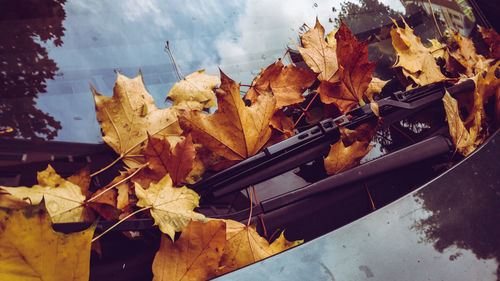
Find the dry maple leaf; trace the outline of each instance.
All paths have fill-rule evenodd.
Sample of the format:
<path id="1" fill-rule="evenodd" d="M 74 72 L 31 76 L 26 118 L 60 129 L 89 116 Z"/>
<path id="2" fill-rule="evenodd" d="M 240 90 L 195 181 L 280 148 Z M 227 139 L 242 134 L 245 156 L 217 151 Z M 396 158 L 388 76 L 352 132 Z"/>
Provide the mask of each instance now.
<path id="1" fill-rule="evenodd" d="M 262 237 L 257 233 L 254 227 L 245 225 L 241 223 L 231 220 L 225 220 L 226 224 L 226 238 L 227 242 L 220 263 L 220 268 L 218 272 L 218 275 L 232 271 L 270 256 L 297 245 L 301 243 L 300 241 L 293 242 L 289 242 L 281 236 L 271 245 Z"/>
<path id="2" fill-rule="evenodd" d="M 144 150 L 143 153 L 150 169 L 161 177 L 168 173 L 172 179 L 174 186 L 177 186 L 189 173 L 193 168 L 196 151 L 193 144 L 191 135 L 186 136 L 172 148 L 172 146 L 166 137 L 161 138 L 149 136 L 148 144 Z"/>
<path id="3" fill-rule="evenodd" d="M 487 29 L 481 26 L 479 26 L 479 30 L 486 44 L 488 44 L 489 49 L 491 57 L 496 59 L 500 59 L 500 36 L 493 28 Z"/>
<path id="4" fill-rule="evenodd" d="M 0 209 L 0 255 L 0 280 L 14 281 L 19 280 L 60 280 L 64 281 L 71 280 L 88 280 L 89 276 L 91 240 L 94 232 L 94 226 L 80 232 L 66 234 L 55 232 L 52 228 L 51 222 L 42 206 L 30 206 L 24 209 L 12 211 Z"/>
<path id="5" fill-rule="evenodd" d="M 148 189 L 144 190 L 140 184 L 135 183 L 135 194 L 139 200 L 136 205 L 140 207 L 150 208 L 150 212 L 155 221 L 155 225 L 159 225 L 160 230 L 169 236 L 173 240 L 176 232 L 182 231 L 183 228 L 186 227 L 191 220 L 206 220 L 203 215 L 193 211 L 194 208 L 199 206 L 199 195 L 192 190 L 184 186 L 180 188 L 176 188 L 172 187 L 172 180 L 168 174 L 156 184 L 151 184 Z"/>
<path id="6" fill-rule="evenodd" d="M 216 91 L 218 107 L 214 114 L 203 114 L 198 111 L 193 111 L 179 110 L 179 121 L 181 125 L 186 131 L 190 131 L 194 139 L 214 152 L 227 159 L 232 160 L 242 160 L 257 153 L 260 149 L 267 141 L 271 135 L 270 120 L 275 111 L 275 101 L 274 97 L 268 94 L 261 94 L 251 106 L 247 107 L 240 96 L 239 84 L 235 82 L 221 72 L 222 85 Z"/>
<path id="7" fill-rule="evenodd" d="M 273 128 L 285 135 L 286 138 L 290 137 L 294 135 L 294 123 L 292 119 L 290 117 L 286 116 L 284 112 L 280 110 L 277 110 L 271 119 L 270 124 Z"/>
<path id="8" fill-rule="evenodd" d="M 329 81 L 333 79 L 339 68 L 337 60 L 336 43 L 333 36 L 335 32 L 332 33 L 327 36 L 327 40 L 325 40 L 325 31 L 323 26 L 319 22 L 318 18 L 316 18 L 316 23 L 313 29 L 311 29 L 301 36 L 302 47 L 297 47 L 307 65 L 315 72 L 318 73 L 318 79 L 322 81 Z"/>
<path id="9" fill-rule="evenodd" d="M 372 102 L 374 101 L 373 96 L 381 92 L 383 88 L 389 81 L 382 80 L 376 77 L 373 77 L 369 84 L 367 89 L 365 93 L 365 95 L 371 103 Z"/>
<path id="10" fill-rule="evenodd" d="M 431 43 L 431 47 L 430 45 L 429 50 L 435 59 L 442 58 L 444 58 L 445 54 L 445 48 L 446 46 L 438 41 L 437 39 L 429 39 L 431 40 L 427 40 Z"/>
<path id="11" fill-rule="evenodd" d="M 17 199 L 28 203 L 34 205 L 40 204 L 42 197 L 48 212 L 51 218 L 53 223 L 72 222 L 78 222 L 88 220 L 89 215 L 84 207 L 85 198 L 80 187 L 64 179 L 57 174 L 53 168 L 49 165 L 47 169 L 37 174 L 37 179 L 39 184 L 32 187 L 0 187 L 0 189 L 5 191 Z"/>
<path id="12" fill-rule="evenodd" d="M 481 140 L 478 138 L 481 127 L 481 113 L 478 111 L 470 113 L 474 115 L 473 124 L 470 129 L 467 129 L 464 124 L 460 117 L 457 101 L 447 92 L 446 92 L 442 99 L 446 113 L 446 117 L 449 127 L 449 132 L 451 136 L 456 148 L 458 152 L 465 156 L 469 155 L 480 144 Z"/>
<path id="13" fill-rule="evenodd" d="M 304 101 L 305 99 L 302 95 L 306 89 L 312 85 L 316 79 L 316 74 L 308 69 L 300 68 L 293 65 L 284 66 L 280 60 L 272 64 L 260 73 L 254 80 L 251 87 L 246 93 L 245 98 L 253 102 L 255 101 L 257 96 L 270 90 L 275 98 L 276 100 L 276 108 L 281 109 L 282 107 L 298 103 Z"/>
<path id="14" fill-rule="evenodd" d="M 364 97 L 367 97 L 366 92 L 371 81 L 376 64 L 376 62 L 368 62 L 368 42 L 359 42 L 351 32 L 348 27 L 342 23 L 339 29 L 335 34 L 337 44 L 336 51 L 339 67 L 339 81 L 323 81 L 319 88 L 320 96 L 323 103 L 335 103 L 341 112 L 345 113 L 358 105 L 364 105 Z"/>
<path id="15" fill-rule="evenodd" d="M 174 101 L 174 106 L 186 106 L 189 108 L 201 110 L 204 108 L 216 107 L 216 98 L 213 90 L 217 85 L 221 83 L 220 79 L 214 75 L 209 75 L 205 73 L 205 70 L 200 70 L 187 76 L 182 80 L 174 84 L 167 96 Z"/>
<path id="16" fill-rule="evenodd" d="M 66 180 L 80 187 L 82 191 L 82 194 L 86 196 L 87 199 L 90 196 L 91 192 L 89 190 L 91 179 L 90 174 L 90 170 L 88 166 L 87 166 L 82 169 L 81 169 L 74 174 L 67 178 Z"/>
<path id="17" fill-rule="evenodd" d="M 182 132 L 178 124 L 174 108 L 159 109 L 156 107 L 153 99 L 146 89 L 143 82 L 141 72 L 137 77 L 130 79 L 117 72 L 117 78 L 112 97 L 101 96 L 92 86 L 91 88 L 95 102 L 98 122 L 100 122 L 103 135 L 103 140 L 117 153 L 122 157 L 126 165 L 130 167 L 138 167 L 144 163 L 144 158 L 140 153 L 143 145 L 147 140 L 147 134 L 159 136 L 165 136 L 169 138 L 176 139 Z"/>
<path id="18" fill-rule="evenodd" d="M 431 51 L 422 44 L 420 38 L 414 35 L 413 31 L 403 19 L 405 28 L 399 28 L 395 20 L 392 20 L 397 27 L 391 29 L 392 44 L 397 53 L 397 59 L 395 67 L 402 67 L 403 74 L 407 77 L 411 78 L 417 85 L 426 85 L 435 82 L 441 81 L 445 79 L 445 77 L 441 72 L 440 68 L 437 64 Z"/>
<path id="19" fill-rule="evenodd" d="M 356 141 L 350 145 L 346 147 L 343 142 L 344 141 L 340 140 L 331 146 L 330 151 L 328 155 L 324 160 L 325 168 L 328 174 L 336 174 L 349 169 L 358 165 L 360 160 L 372 149 L 368 142 L 364 141 Z"/>
<path id="20" fill-rule="evenodd" d="M 220 220 L 212 220 L 205 223 L 196 221 L 191 221 L 183 231 L 178 240 L 174 242 L 162 235 L 160 248 L 156 254 L 153 263 L 152 268 L 154 276 L 153 281 L 201 280 L 207 280 L 216 277 L 216 271 L 226 243 L 226 231 L 225 222 Z"/>
<path id="21" fill-rule="evenodd" d="M 477 54 L 473 43 L 471 39 L 464 37 L 460 34 L 451 32 L 454 39 L 458 45 L 458 49 L 454 51 L 448 57 L 448 61 L 450 58 L 450 56 L 454 58 L 454 60 L 460 64 L 464 71 L 462 72 L 468 77 L 469 77 L 482 72 L 487 69 L 488 63 L 483 56 Z M 447 68 L 453 63 L 447 61 Z"/>
<path id="22" fill-rule="evenodd" d="M 484 104 L 487 103 L 491 96 L 496 95 L 497 97 L 497 104 L 498 102 L 498 97 L 500 89 L 500 79 L 496 78 L 495 72 L 500 67 L 500 60 L 486 71 L 484 78 L 482 73 L 474 77 L 476 81 L 476 85 L 473 97 L 474 101 L 473 108 L 471 109 L 471 113 L 463 123 L 468 123 L 472 121 L 475 117 L 475 112 L 480 112 L 481 117 L 482 121 L 486 119 L 486 115 L 484 107 Z"/>

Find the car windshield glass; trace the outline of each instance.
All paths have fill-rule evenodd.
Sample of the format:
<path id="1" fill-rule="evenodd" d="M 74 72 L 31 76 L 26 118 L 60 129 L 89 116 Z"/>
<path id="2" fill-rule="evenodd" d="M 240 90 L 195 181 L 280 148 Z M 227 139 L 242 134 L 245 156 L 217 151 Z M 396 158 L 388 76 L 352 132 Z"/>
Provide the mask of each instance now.
<path id="1" fill-rule="evenodd" d="M 397 0 L 323 1 L 231 1 L 222 4 L 218 1 L 190 1 L 180 4 L 174 1 L 106 1 L 24 0 L 4 3 L 0 12 L 1 23 L 0 28 L 0 138 L 8 139 L 47 140 L 88 143 L 102 143 L 100 128 L 96 118 L 93 98 L 89 85 L 104 95 L 111 96 L 117 71 L 129 77 L 135 77 L 141 70 L 146 88 L 153 97 L 158 108 L 169 106 L 166 96 L 173 84 L 189 73 L 202 69 L 211 74 L 218 74 L 218 67 L 241 84 L 250 84 L 261 69 L 281 58 L 288 62 L 293 60 L 287 50 L 296 50 L 300 44 L 299 35 L 314 27 L 316 16 L 329 33 L 343 21 L 359 39 L 370 41 L 369 60 L 379 62 L 374 75 L 385 80 L 394 76 L 391 67 L 394 63 L 395 57 L 389 33 L 392 23 L 391 18 L 398 19 L 403 17 L 421 38 L 439 38 L 447 27 L 466 34 L 475 22 L 471 10 L 463 0 L 432 0 L 431 9 L 428 1 Z M 168 40 L 170 52 L 165 48 Z"/>

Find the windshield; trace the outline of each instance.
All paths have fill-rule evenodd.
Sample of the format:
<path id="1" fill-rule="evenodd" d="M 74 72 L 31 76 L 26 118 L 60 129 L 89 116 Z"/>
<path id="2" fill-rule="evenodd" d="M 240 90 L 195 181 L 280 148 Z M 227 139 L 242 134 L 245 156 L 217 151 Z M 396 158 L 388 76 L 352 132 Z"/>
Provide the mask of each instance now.
<path id="1" fill-rule="evenodd" d="M 142 71 L 145 85 L 159 108 L 167 107 L 166 96 L 173 84 L 189 73 L 202 69 L 211 74 L 218 74 L 218 68 L 231 75 L 232 80 L 248 85 L 261 69 L 283 57 L 286 63 L 294 56 L 286 55 L 288 49 L 296 49 L 299 44 L 299 35 L 314 26 L 316 16 L 328 32 L 337 28 L 342 20 L 359 39 L 370 41 L 369 60 L 379 62 L 374 76 L 388 80 L 393 76 L 392 67 L 395 57 L 389 33 L 392 23 L 391 18 L 399 19 L 402 15 L 422 38 L 439 38 L 447 26 L 466 35 L 474 20 L 471 10 L 463 0 L 432 0 L 432 7 L 429 1 L 387 0 L 331 1 L 228 1 L 222 7 L 219 1 L 188 1 L 178 6 L 178 2 L 153 0 L 135 1 L 107 1 L 23 0 L 4 3 L 1 11 L 0 64 L 0 139 L 37 139 L 87 143 L 102 143 L 100 128 L 95 116 L 94 103 L 89 84 L 105 95 L 111 96 L 116 77 L 115 70 L 132 78 Z M 170 51 L 165 47 L 168 40 Z"/>

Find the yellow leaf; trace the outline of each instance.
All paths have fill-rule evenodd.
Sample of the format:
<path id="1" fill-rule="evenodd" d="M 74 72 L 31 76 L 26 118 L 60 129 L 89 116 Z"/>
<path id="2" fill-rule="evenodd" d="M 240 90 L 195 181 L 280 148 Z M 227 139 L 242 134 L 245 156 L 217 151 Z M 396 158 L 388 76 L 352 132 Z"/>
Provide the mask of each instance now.
<path id="1" fill-rule="evenodd" d="M 390 33 L 392 38 L 392 43 L 397 53 L 397 59 L 395 67 L 402 67 L 403 73 L 407 78 L 411 78 L 417 85 L 424 85 L 444 80 L 445 76 L 441 72 L 440 68 L 437 64 L 430 50 L 423 45 L 419 37 L 415 36 L 412 29 L 404 22 L 406 28 L 398 28 L 395 20 L 393 20 L 397 28 L 392 28 Z"/>
<path id="2" fill-rule="evenodd" d="M 94 232 L 94 226 L 80 232 L 69 234 L 60 233 L 53 231 L 50 220 L 41 206 L 31 207 L 19 210 L 12 210 L 0 209 L 0 280 L 18 281 L 31 280 L 63 281 L 74 280 L 88 280 L 89 276 L 91 240 Z"/>
<path id="3" fill-rule="evenodd" d="M 198 111 L 193 111 L 179 110 L 179 121 L 184 130 L 191 132 L 194 139 L 222 157 L 231 160 L 242 160 L 257 153 L 260 149 L 267 141 L 271 135 L 270 120 L 275 111 L 275 107 L 276 101 L 272 95 L 268 94 L 261 94 L 251 106 L 247 107 L 240 96 L 239 84 L 235 82 L 221 72 L 222 85 L 216 90 L 218 105 L 218 110 L 213 114 L 203 114 Z"/>
<path id="4" fill-rule="evenodd" d="M 374 101 L 373 96 L 376 94 L 380 93 L 388 81 L 382 80 L 376 77 L 373 77 L 369 84 L 367 89 L 365 93 L 369 101 L 373 102 Z"/>
<path id="5" fill-rule="evenodd" d="M 447 91 L 442 99 L 446 113 L 446 117 L 448 122 L 449 128 L 449 132 L 451 136 L 456 148 L 462 155 L 466 156 L 473 152 L 479 144 L 477 139 L 481 128 L 481 114 L 478 110 L 474 113 L 474 122 L 471 128 L 467 129 L 461 119 L 459 113 L 457 102 Z"/>
<path id="6" fill-rule="evenodd" d="M 458 33 L 450 32 L 457 43 L 458 49 L 452 52 L 450 56 L 451 56 L 463 67 L 464 71 L 463 71 L 466 76 L 469 77 L 482 72 L 487 69 L 489 63 L 486 60 L 483 56 L 477 54 L 473 43 L 471 39 L 464 37 Z M 447 61 L 447 68 L 449 64 Z"/>
<path id="7" fill-rule="evenodd" d="M 219 274 L 223 274 L 253 263 L 275 254 L 274 253 L 266 239 L 260 236 L 252 226 L 247 226 L 241 223 L 231 220 L 225 220 L 226 224 L 226 236 L 227 242 L 221 260 Z"/>
<path id="8" fill-rule="evenodd" d="M 88 214 L 84 207 L 85 198 L 80 187 L 64 179 L 57 174 L 53 168 L 49 165 L 46 170 L 37 173 L 37 177 L 39 184 L 30 188 L 26 187 L 0 187 L 11 195 L 25 202 L 35 205 L 40 203 L 43 197 L 48 213 L 54 223 L 71 222 L 77 222 L 84 221 L 88 218 Z"/>
<path id="9" fill-rule="evenodd" d="M 437 39 L 431 39 L 428 41 L 432 44 L 429 48 L 429 50 L 435 59 L 442 58 L 444 58 L 445 54 L 445 48 L 444 44 L 440 43 Z"/>
<path id="10" fill-rule="evenodd" d="M 216 277 L 216 273 L 226 240 L 225 223 L 220 220 L 212 220 L 205 223 L 195 221 L 191 221 L 181 234 L 178 240 L 174 242 L 162 235 L 161 244 L 160 248 L 156 254 L 152 267 L 154 276 L 153 281 L 167 281 L 188 280 L 193 281 L 198 280 L 202 281 Z"/>
<path id="11" fill-rule="evenodd" d="M 163 109 L 159 109 L 156 107 L 153 99 L 144 86 L 141 73 L 134 78 L 130 79 L 118 73 L 116 83 L 113 90 L 113 97 L 102 96 L 92 86 L 91 88 L 95 102 L 97 114 L 97 118 L 100 123 L 103 134 L 103 140 L 117 153 L 124 156 L 124 160 L 125 164 L 132 168 L 136 168 L 145 162 L 143 157 L 140 156 L 140 151 L 147 139 L 147 134 L 176 139 L 182 132 L 178 124 L 175 110 L 171 108 Z M 143 110 L 147 107 L 146 111 Z"/>
<path id="12" fill-rule="evenodd" d="M 288 249 L 299 245 L 303 243 L 303 240 L 291 241 L 286 240 L 285 236 L 284 235 L 284 231 L 282 231 L 280 235 L 276 240 L 271 243 L 270 247 L 273 254 L 276 254 Z"/>
<path id="13" fill-rule="evenodd" d="M 328 156 L 324 160 L 325 168 L 328 174 L 336 174 L 356 166 L 363 157 L 370 151 L 372 147 L 365 141 L 355 141 L 350 145 L 346 147 L 341 139 L 332 145 Z"/>
<path id="14" fill-rule="evenodd" d="M 135 191 L 136 195 L 139 200 L 136 205 L 139 207 L 151 207 L 150 212 L 152 216 L 162 232 L 168 235 L 173 240 L 176 232 L 180 232 L 192 220 L 203 220 L 206 218 L 202 215 L 193 211 L 194 208 L 199 206 L 199 195 L 192 190 L 184 186 L 180 188 L 176 188 L 172 187 L 172 180 L 167 173 L 157 184 L 152 183 L 148 189 L 144 190 L 139 183 L 135 183 Z"/>
<path id="15" fill-rule="evenodd" d="M 214 75 L 207 75 L 204 70 L 200 70 L 187 76 L 182 80 L 174 84 L 169 93 L 168 94 L 168 98 L 172 99 L 175 106 L 181 106 L 187 104 L 189 108 L 201 110 L 204 108 L 216 107 L 216 98 L 213 90 L 217 85 L 221 83 L 220 79 Z"/>
<path id="16" fill-rule="evenodd" d="M 318 19 L 316 19 L 316 23 L 314 28 L 309 30 L 301 36 L 301 40 L 303 47 L 298 47 L 299 50 L 306 64 L 315 72 L 319 74 L 317 79 L 324 81 L 329 81 L 336 73 L 339 67 L 338 66 L 336 50 L 335 31 L 327 36 L 328 42 L 325 39 L 325 32 L 324 27 L 320 24 Z"/>

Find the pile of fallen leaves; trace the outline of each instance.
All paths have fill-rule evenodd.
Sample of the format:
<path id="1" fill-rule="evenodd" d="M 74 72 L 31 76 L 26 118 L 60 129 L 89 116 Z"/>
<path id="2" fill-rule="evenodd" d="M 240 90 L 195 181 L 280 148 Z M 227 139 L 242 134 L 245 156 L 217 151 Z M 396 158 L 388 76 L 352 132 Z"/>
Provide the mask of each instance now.
<path id="1" fill-rule="evenodd" d="M 152 266 L 155 280 L 205 280 L 231 271 L 273 255 L 301 243 L 287 241 L 283 233 L 271 243 L 258 233 L 254 226 L 230 220 L 211 219 L 195 211 L 200 199 L 198 194 L 183 184 L 198 182 L 207 170 L 221 169 L 258 153 L 262 148 L 293 136 L 297 125 L 317 96 L 325 108 L 318 120 L 345 114 L 354 108 L 368 104 L 377 113 L 376 95 L 387 82 L 372 76 L 377 62 L 368 62 L 368 43 L 358 41 L 344 24 L 326 35 L 323 26 L 317 21 L 315 26 L 302 35 L 298 50 L 309 68 L 299 68 L 293 64 L 285 65 L 279 60 L 261 71 L 249 86 L 241 86 L 221 71 L 220 77 L 206 74 L 203 70 L 191 74 L 175 84 L 168 94 L 174 106 L 158 109 L 143 83 L 141 74 L 131 79 L 118 73 L 112 97 L 103 96 L 93 89 L 98 121 L 101 125 L 104 140 L 118 155 L 116 161 L 91 175 L 87 168 L 66 179 L 60 177 L 52 167 L 37 173 L 38 184 L 31 187 L 0 187 L 0 280 L 23 280 L 29 277 L 54 280 L 88 280 L 91 244 L 105 233 L 93 238 L 94 226 L 81 232 L 66 234 L 53 232 L 51 223 L 93 221 L 99 216 L 107 220 L 125 219 L 149 213 L 164 234 Z M 489 50 L 487 57 L 478 54 L 471 40 L 451 32 L 450 44 L 444 45 L 433 39 L 427 48 L 405 22 L 402 28 L 396 23 L 390 34 L 398 57 L 394 67 L 409 88 L 446 80 L 455 84 L 461 79 L 473 79 L 476 84 L 475 90 L 456 99 L 447 94 L 443 97 L 450 132 L 458 152 L 468 156 L 500 123 L 500 80 L 494 75 L 499 65 L 499 35 L 492 30 L 480 29 Z M 331 146 L 330 154 L 324 159 L 325 169 L 331 175 L 356 166 L 371 149 L 370 143 L 378 123 L 370 123 L 353 130 L 341 128 L 342 138 Z M 111 167 L 121 160 L 127 168 L 108 185 L 94 192 L 89 190 L 90 178 Z M 298 110 L 304 111 L 298 118 L 289 113 Z M 247 90 L 242 99 L 241 87 Z"/>

